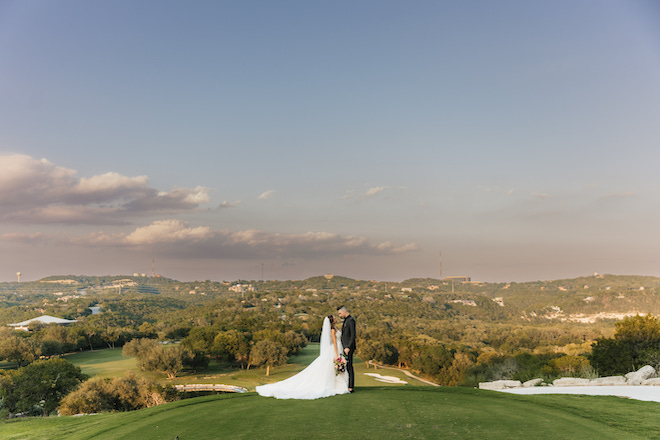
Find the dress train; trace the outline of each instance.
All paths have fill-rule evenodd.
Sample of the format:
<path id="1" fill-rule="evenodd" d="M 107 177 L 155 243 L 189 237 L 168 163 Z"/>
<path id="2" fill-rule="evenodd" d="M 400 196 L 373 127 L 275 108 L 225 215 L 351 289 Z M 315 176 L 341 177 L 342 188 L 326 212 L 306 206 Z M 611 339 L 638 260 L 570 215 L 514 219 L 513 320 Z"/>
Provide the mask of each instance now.
<path id="1" fill-rule="evenodd" d="M 320 344 L 320 355 L 309 365 L 305 369 L 293 376 L 279 382 L 255 387 L 256 392 L 265 397 L 274 397 L 278 399 L 315 399 L 348 393 L 348 381 L 347 372 L 336 374 L 334 363 L 335 352 L 332 344 L 330 320 L 326 317 L 323 322 L 323 326 Z M 338 330 L 336 335 L 337 345 L 337 352 L 342 354 L 341 337 Z"/>

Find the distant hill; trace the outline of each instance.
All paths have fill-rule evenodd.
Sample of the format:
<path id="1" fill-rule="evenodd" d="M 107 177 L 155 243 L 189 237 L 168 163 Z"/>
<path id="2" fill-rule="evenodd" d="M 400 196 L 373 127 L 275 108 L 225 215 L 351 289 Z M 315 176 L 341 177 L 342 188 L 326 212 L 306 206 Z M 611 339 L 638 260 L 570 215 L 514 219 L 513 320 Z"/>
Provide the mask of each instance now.
<path id="1" fill-rule="evenodd" d="M 576 322 L 592 322 L 597 319 L 618 319 L 631 314 L 660 314 L 660 278 L 646 276 L 598 275 L 569 279 L 515 283 L 464 283 L 454 280 L 427 278 L 414 278 L 401 282 L 365 281 L 334 275 L 322 275 L 303 280 L 281 281 L 246 281 L 222 282 L 204 281 L 184 282 L 162 277 L 130 276 L 126 275 L 98 276 L 65 275 L 48 277 L 37 281 L 0 283 L 0 308 L 26 303 L 39 298 L 60 299 L 102 294 L 117 294 L 141 297 L 158 295 L 192 303 L 196 303 L 223 298 L 247 297 L 251 306 L 270 297 L 270 302 L 314 301 L 327 301 L 329 294 L 337 301 L 371 300 L 376 308 L 381 303 L 406 301 L 410 305 L 419 303 L 438 309 L 438 317 L 469 316 L 483 320 L 502 320 Z"/>

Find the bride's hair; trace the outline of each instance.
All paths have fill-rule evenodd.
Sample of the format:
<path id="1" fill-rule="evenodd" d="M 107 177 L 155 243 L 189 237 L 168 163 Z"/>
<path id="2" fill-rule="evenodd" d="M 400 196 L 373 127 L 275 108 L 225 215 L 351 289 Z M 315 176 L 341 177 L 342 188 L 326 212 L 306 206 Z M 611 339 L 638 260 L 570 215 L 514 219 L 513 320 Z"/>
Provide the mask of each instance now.
<path id="1" fill-rule="evenodd" d="M 336 329 L 335 323 L 335 319 L 333 315 L 328 315 L 327 317 L 329 320 L 331 327 L 332 328 Z"/>

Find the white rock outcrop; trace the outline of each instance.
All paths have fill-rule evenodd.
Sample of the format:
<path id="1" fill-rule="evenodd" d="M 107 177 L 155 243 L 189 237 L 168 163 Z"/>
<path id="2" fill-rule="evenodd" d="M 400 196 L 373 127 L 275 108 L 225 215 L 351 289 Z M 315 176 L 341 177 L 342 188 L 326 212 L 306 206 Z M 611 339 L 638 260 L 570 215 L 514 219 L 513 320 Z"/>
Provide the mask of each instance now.
<path id="1" fill-rule="evenodd" d="M 539 378 L 537 378 L 525 382 L 521 385 L 526 388 L 538 386 L 542 384 L 543 384 L 543 379 Z"/>
<path id="2" fill-rule="evenodd" d="M 610 376 L 608 377 L 603 377 L 590 380 L 590 385 L 607 386 L 617 386 L 624 385 L 628 382 L 624 376 Z"/>
<path id="3" fill-rule="evenodd" d="M 616 386 L 629 385 L 634 386 L 638 385 L 655 386 L 660 386 L 660 379 L 656 371 L 653 367 L 646 365 L 638 370 L 627 374 L 625 376 L 614 376 L 591 379 L 568 377 L 564 377 L 554 380 L 551 386 L 558 387 L 593 386 Z M 538 378 L 522 383 L 520 381 L 508 380 L 501 380 L 490 382 L 483 382 L 479 383 L 479 389 L 494 390 L 502 390 L 512 388 L 526 388 L 544 385 L 543 379 Z"/>
<path id="4" fill-rule="evenodd" d="M 633 385 L 641 385 L 645 380 L 657 377 L 657 374 L 655 369 L 649 365 L 646 365 L 635 372 L 631 372 L 625 375 L 628 384 Z"/>
<path id="5" fill-rule="evenodd" d="M 496 381 L 490 382 L 485 382 L 479 383 L 479 389 L 494 390 L 500 390 L 510 388 L 517 388 L 522 386 L 521 382 L 516 380 L 500 380 Z"/>
<path id="6" fill-rule="evenodd" d="M 553 381 L 553 386 L 585 386 L 591 384 L 589 379 L 569 377 L 563 377 Z"/>

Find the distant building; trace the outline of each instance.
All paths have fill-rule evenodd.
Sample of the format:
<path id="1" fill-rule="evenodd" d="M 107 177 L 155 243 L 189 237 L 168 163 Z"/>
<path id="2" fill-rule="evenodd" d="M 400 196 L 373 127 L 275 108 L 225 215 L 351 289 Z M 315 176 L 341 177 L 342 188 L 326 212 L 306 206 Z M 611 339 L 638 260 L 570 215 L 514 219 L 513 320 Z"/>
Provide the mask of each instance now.
<path id="1" fill-rule="evenodd" d="M 471 282 L 471 277 L 467 276 L 448 276 L 450 277 L 445 277 L 444 280 L 451 281 L 466 282 L 464 283 Z"/>
<path id="2" fill-rule="evenodd" d="M 252 284 L 237 284 L 232 286 L 228 288 L 228 290 L 239 293 L 248 292 L 252 292 L 256 290 Z"/>
<path id="3" fill-rule="evenodd" d="M 78 322 L 77 320 L 69 320 L 48 315 L 43 315 L 29 320 L 7 325 L 13 327 L 18 330 L 28 331 L 29 323 L 40 323 L 45 325 L 52 324 L 56 324 L 65 325 Z"/>

